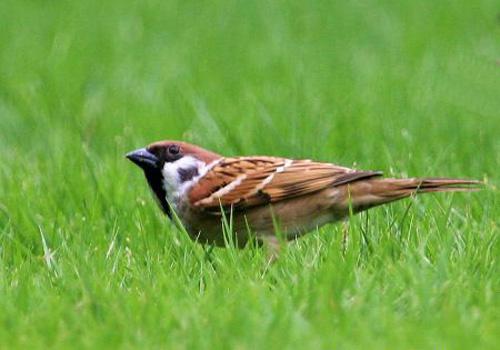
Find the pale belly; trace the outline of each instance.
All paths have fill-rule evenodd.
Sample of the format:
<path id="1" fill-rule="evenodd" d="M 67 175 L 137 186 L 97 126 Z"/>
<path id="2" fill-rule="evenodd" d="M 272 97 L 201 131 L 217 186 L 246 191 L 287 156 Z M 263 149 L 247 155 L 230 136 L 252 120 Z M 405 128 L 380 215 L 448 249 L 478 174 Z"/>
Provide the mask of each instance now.
<path id="1" fill-rule="evenodd" d="M 331 206 L 338 201 L 331 200 L 340 193 L 334 189 L 328 189 L 328 196 L 323 196 L 324 202 L 318 201 L 318 197 L 308 196 L 299 197 L 276 203 L 247 210 L 243 213 L 234 211 L 232 218 L 227 214 L 225 227 L 231 226 L 232 238 L 238 246 L 243 247 L 252 235 L 259 241 L 279 234 L 283 240 L 291 240 L 328 223 L 338 221 L 345 217 L 349 213 L 345 209 Z M 210 214 L 190 213 L 184 213 L 184 226 L 191 238 L 200 242 L 220 246 L 227 245 L 224 236 L 224 225 L 222 217 Z"/>

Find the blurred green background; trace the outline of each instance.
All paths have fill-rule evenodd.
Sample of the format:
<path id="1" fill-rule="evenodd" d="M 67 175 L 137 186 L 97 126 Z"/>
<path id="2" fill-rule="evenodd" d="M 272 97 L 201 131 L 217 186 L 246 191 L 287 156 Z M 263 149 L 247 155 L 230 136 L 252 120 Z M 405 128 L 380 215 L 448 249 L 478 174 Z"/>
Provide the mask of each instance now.
<path id="1" fill-rule="evenodd" d="M 310 2 L 262 1 L 55 1 L 1 0 L 0 5 L 0 303 L 0 348 L 132 347 L 163 348 L 333 348 L 499 348 L 500 304 L 498 170 L 500 163 L 500 6 L 497 1 L 314 1 Z M 276 265 L 266 267 L 264 253 L 258 250 L 216 249 L 209 254 L 172 227 L 156 208 L 140 172 L 122 157 L 128 151 L 160 139 L 183 139 L 227 155 L 260 154 L 313 158 L 366 169 L 382 170 L 390 176 L 447 176 L 483 179 L 488 184 L 482 193 L 427 196 L 371 211 L 351 220 L 349 243 L 342 242 L 341 228 L 330 225 L 290 246 Z"/>

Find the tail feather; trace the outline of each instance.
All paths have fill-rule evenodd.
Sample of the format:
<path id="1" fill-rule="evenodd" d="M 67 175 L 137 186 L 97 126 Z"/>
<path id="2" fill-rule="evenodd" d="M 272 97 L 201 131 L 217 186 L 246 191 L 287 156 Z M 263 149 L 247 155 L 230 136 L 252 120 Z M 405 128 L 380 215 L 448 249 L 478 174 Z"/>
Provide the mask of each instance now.
<path id="1" fill-rule="evenodd" d="M 424 178 L 396 179 L 387 178 L 383 179 L 372 179 L 363 181 L 359 181 L 349 184 L 349 200 L 356 211 L 361 211 L 369 208 L 401 199 L 416 194 L 438 192 L 467 192 L 479 190 L 483 182 L 475 180 L 452 179 L 446 178 Z"/>

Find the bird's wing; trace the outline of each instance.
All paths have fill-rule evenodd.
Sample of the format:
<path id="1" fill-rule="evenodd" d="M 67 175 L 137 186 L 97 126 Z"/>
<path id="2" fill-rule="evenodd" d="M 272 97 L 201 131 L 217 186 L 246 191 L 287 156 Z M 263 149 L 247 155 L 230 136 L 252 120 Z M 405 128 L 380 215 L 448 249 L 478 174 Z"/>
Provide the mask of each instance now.
<path id="1" fill-rule="evenodd" d="M 193 206 L 199 209 L 217 214 L 221 214 L 221 209 L 227 209 L 238 210 L 260 205 L 277 202 L 319 191 L 328 187 L 332 187 L 363 179 L 381 175 L 381 172 L 365 171 L 358 171 L 328 163 L 315 162 L 308 160 L 295 160 L 273 157 L 240 157 L 236 158 L 223 158 L 208 171 L 191 189 L 189 193 L 189 199 Z"/>

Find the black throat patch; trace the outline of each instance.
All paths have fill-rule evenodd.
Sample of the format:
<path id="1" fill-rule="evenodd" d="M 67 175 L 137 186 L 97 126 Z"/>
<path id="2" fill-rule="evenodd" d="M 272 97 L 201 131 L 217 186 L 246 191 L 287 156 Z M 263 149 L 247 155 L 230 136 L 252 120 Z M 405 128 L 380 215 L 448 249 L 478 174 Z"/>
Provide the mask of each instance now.
<path id="1" fill-rule="evenodd" d="M 172 215 L 170 207 L 166 199 L 167 194 L 164 188 L 163 188 L 161 171 L 157 170 L 145 170 L 144 172 L 149 185 L 152 191 L 156 197 L 158 203 L 163 212 L 172 220 Z"/>

